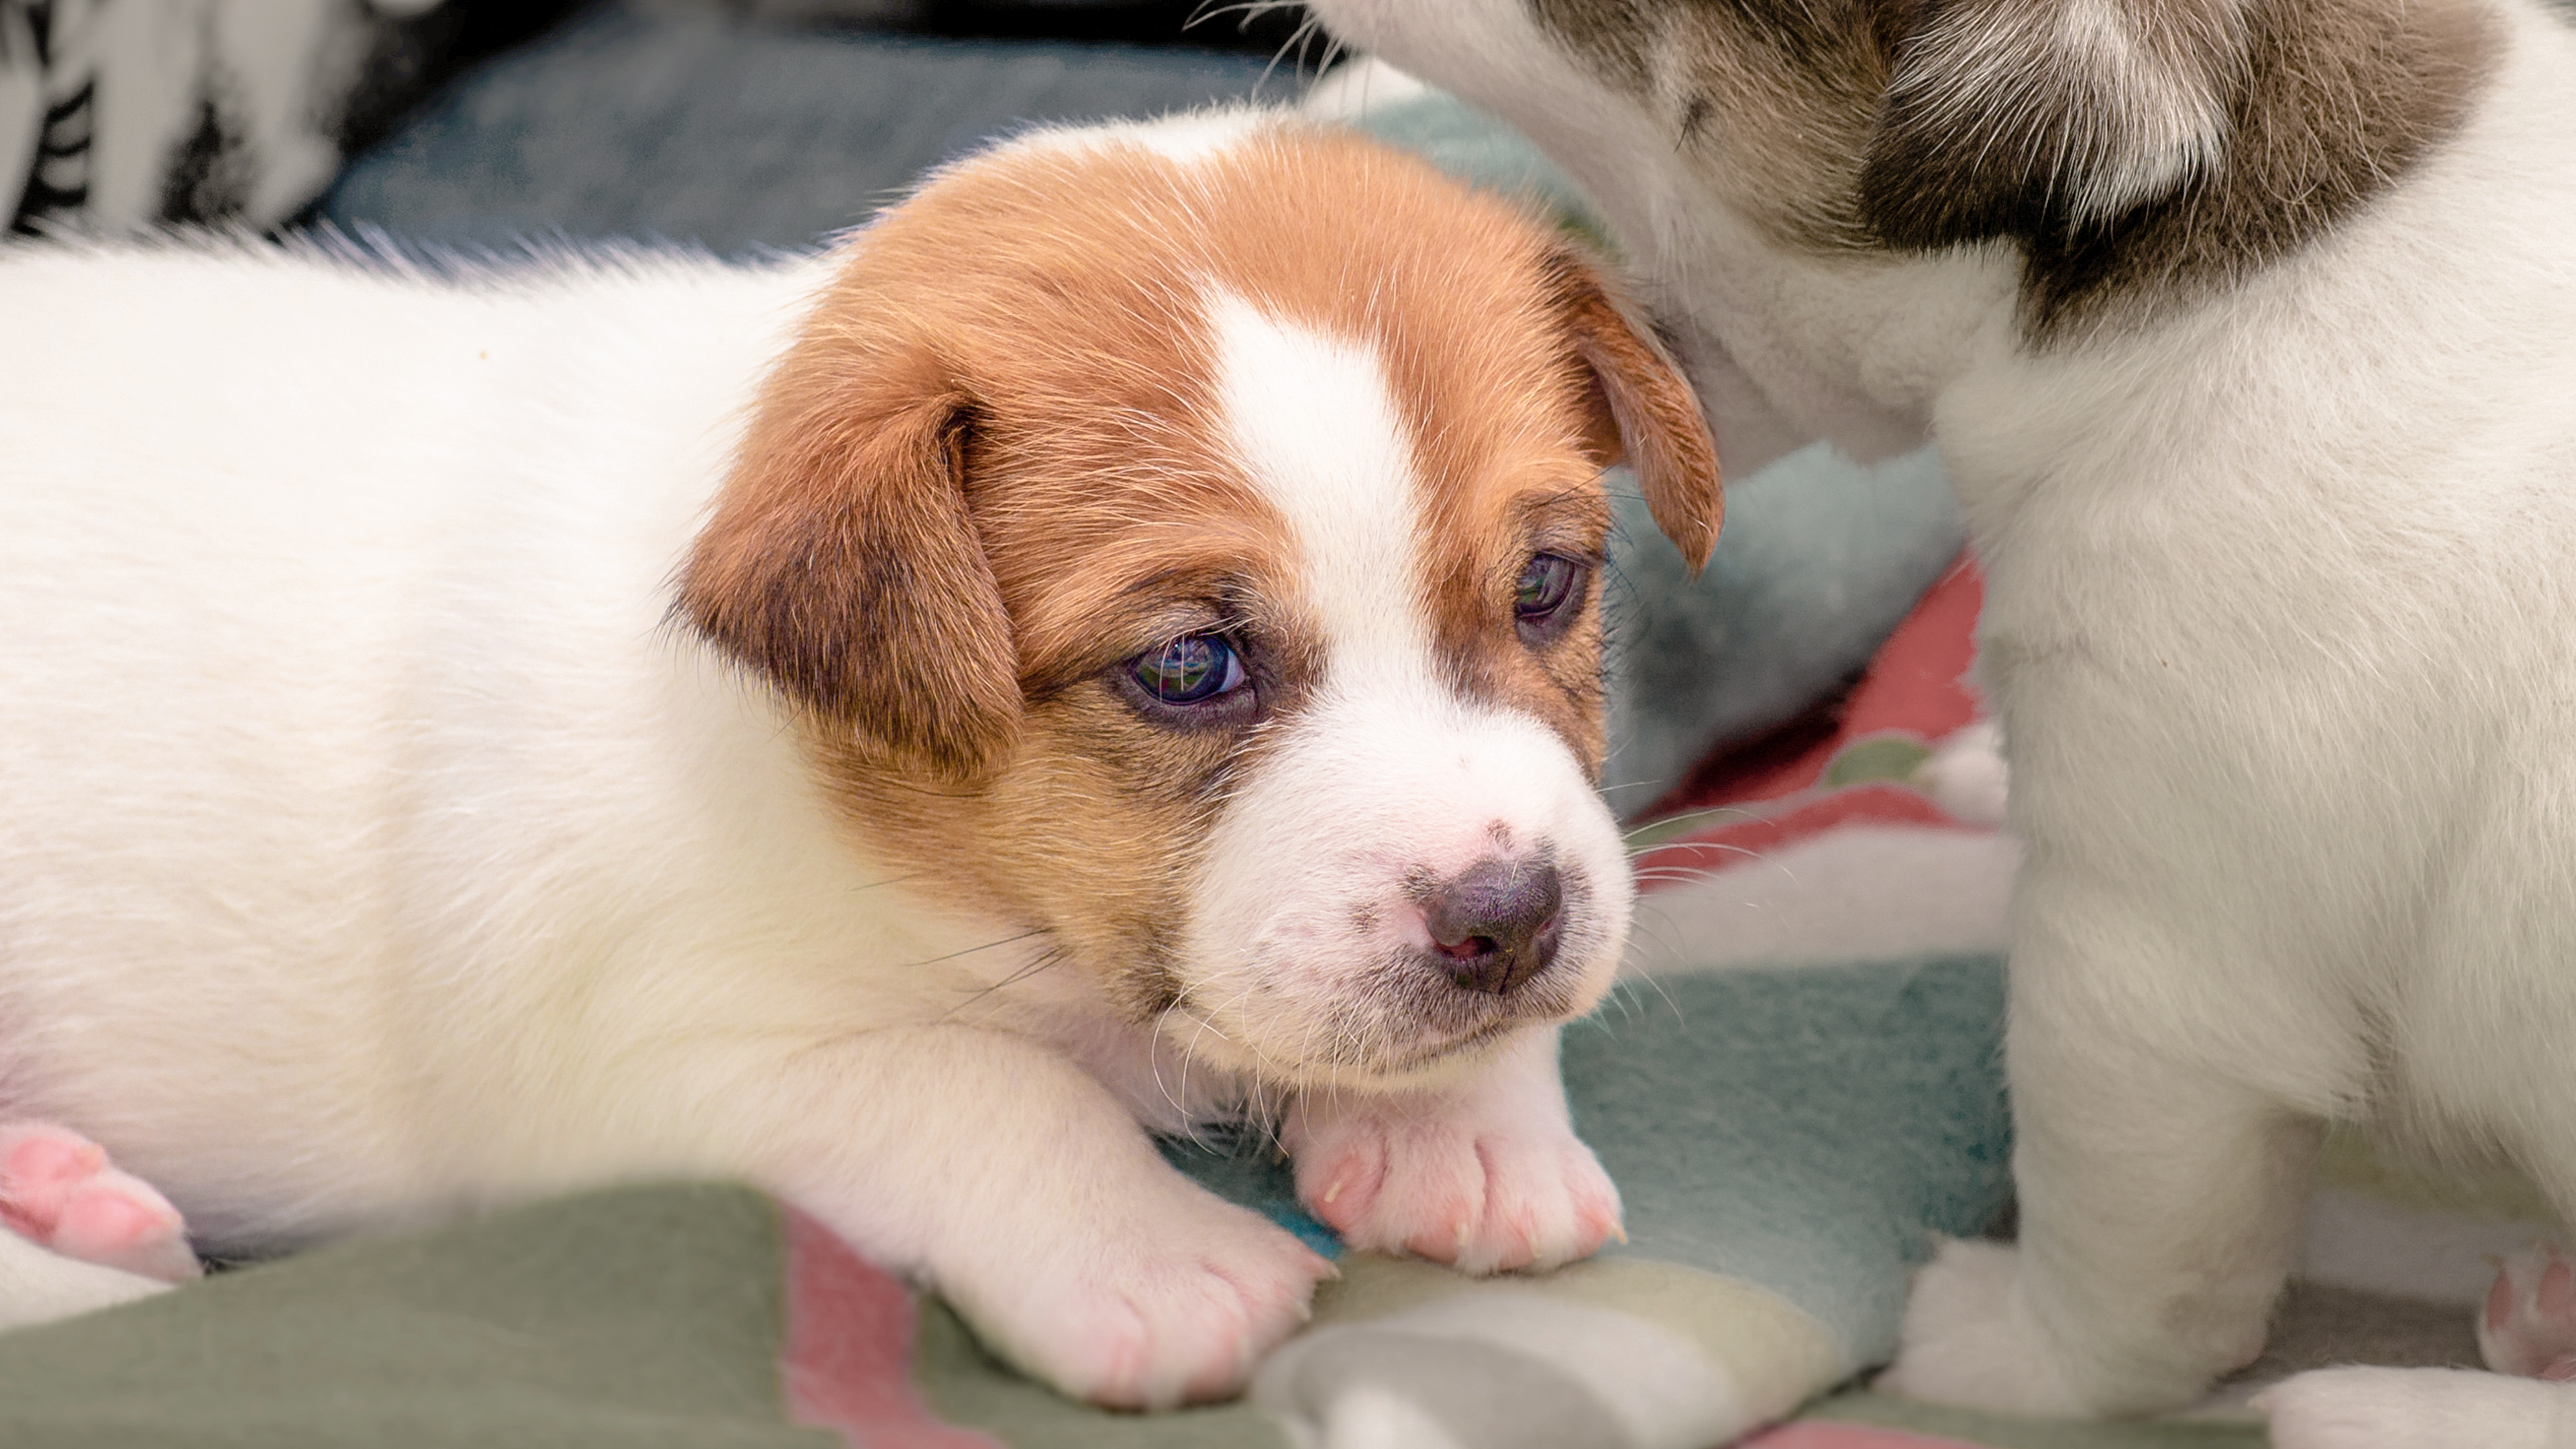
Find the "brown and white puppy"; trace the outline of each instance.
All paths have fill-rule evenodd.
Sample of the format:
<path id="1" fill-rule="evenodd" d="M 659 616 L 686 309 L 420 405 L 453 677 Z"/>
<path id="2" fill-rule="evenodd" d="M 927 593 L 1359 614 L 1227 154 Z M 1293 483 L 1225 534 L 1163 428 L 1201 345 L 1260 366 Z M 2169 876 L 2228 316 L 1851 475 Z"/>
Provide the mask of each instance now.
<path id="1" fill-rule="evenodd" d="M 452 282 L 275 249 L 26 247 L 0 257 L 0 676 L 0 1110 L 11 1220 L 64 1253 L 176 1277 L 192 1271 L 156 1186 L 207 1248 L 257 1250 L 597 1181 L 676 1172 L 747 1175 L 953 1298 L 998 1348 L 1068 1391 L 1137 1406 L 1224 1395 L 1299 1317 L 1323 1259 L 1167 1168 L 1146 1135 L 1248 1107 L 1281 1111 L 1304 1197 L 1351 1241 L 1487 1271 L 1582 1257 L 1618 1225 L 1617 1194 L 1566 1122 L 1554 1030 L 1601 998 L 1624 940 L 1631 891 L 1616 830 L 1597 797 L 1602 469 L 1625 454 L 1684 552 L 1705 557 L 1720 509 L 1712 449 L 1689 388 L 1581 259 L 1529 218 L 1355 137 L 1244 111 L 1021 139 L 955 168 L 827 258 L 752 271 L 666 255 L 578 260 Z M 137 1292 L 141 1281 L 0 1235 L 11 1316 L 30 1319 Z"/>
<path id="2" fill-rule="evenodd" d="M 2255 1353 L 2294 1246 L 2320 1122 L 2366 1122 L 2437 1152 L 2504 1156 L 2576 1217 L 2576 722 L 2576 594 L 2565 582 L 2576 526 L 2576 37 L 2563 10 L 2510 0 L 1316 0 L 1342 37 L 1519 124 L 1591 191 L 1671 327 L 1734 466 L 1821 435 L 1868 456 L 1935 440 L 1951 470 L 1988 576 L 1981 661 L 2010 746 L 2013 827 L 2027 848 L 2015 895 L 2009 1062 L 2019 1128 L 2020 1251 L 1953 1244 L 1918 1281 L 1892 1385 L 1927 1396 L 2036 1412 L 2134 1412 L 2182 1402 Z M 2576 1389 L 2485 1376 L 2358 1373 L 2286 1384 L 2271 1396 L 2276 1444 L 2575 1442 Z M 2489 1334 L 2498 1366 L 2576 1365 L 2576 1295 L 2538 1265 L 2507 1274 Z"/>

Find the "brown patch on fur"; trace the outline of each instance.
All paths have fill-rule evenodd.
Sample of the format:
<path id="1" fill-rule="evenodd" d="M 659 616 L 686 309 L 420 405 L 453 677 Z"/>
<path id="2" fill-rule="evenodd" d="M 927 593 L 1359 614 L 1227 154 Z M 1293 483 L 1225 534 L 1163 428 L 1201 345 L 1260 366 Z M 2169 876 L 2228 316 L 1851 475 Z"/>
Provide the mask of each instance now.
<path id="1" fill-rule="evenodd" d="M 2473 0 L 2116 0 L 2153 86 L 2107 69 L 2062 27 L 2069 0 L 1530 0 L 1534 17 L 1597 75 L 1669 120 L 1678 152 L 1729 203 L 1785 245 L 1823 252 L 1875 249 L 1923 251 L 2001 239 L 2024 248 L 2024 326 L 2041 342 L 2193 302 L 2294 251 L 2351 215 L 2458 128 L 2496 53 L 2497 22 Z"/>
<path id="2" fill-rule="evenodd" d="M 2223 286 L 2320 236 L 2361 208 L 2457 130 L 2498 54 L 2502 34 L 2487 11 L 2458 3 L 2407 6 L 2379 16 L 2322 6 L 2306 16 L 2288 7 L 2260 8 L 2253 17 L 2249 64 L 2253 79 L 2234 101 L 2232 142 L 2223 168 L 2101 235 L 2076 231 L 2036 241 L 2025 296 L 2026 320 L 2041 335 L 2078 331 L 2124 294 L 2189 296 Z"/>
<path id="3" fill-rule="evenodd" d="M 1857 185 L 1868 140 L 1893 63 L 1900 0 L 1530 0 L 1533 17 L 1607 84 L 1640 99 L 1672 128 L 1674 149 L 1735 209 L 1765 228 L 1779 245 L 1816 250 L 1866 249 L 1875 239 L 1860 214 Z"/>
<path id="4" fill-rule="evenodd" d="M 965 777 L 1008 747 L 1018 722 L 1019 701 L 1009 673 L 1008 623 L 991 572 L 965 514 L 962 451 L 972 406 L 928 351 L 900 348 L 858 355 L 810 333 L 774 373 L 735 473 L 691 553 L 680 583 L 679 605 L 704 634 L 805 706 L 839 722 L 865 721 L 866 734 L 889 753 L 944 780 Z M 955 649 L 924 651 L 908 646 L 920 639 L 956 640 Z"/>
<path id="5" fill-rule="evenodd" d="M 1204 294 L 1222 287 L 1279 319 L 1372 346 L 1384 361 L 1434 499 L 1426 555 L 1456 562 L 1460 651 L 1512 638 L 1512 583 L 1536 547 L 1597 559 L 1607 518 L 1596 475 L 1615 456 L 1608 416 L 1659 435 L 1630 439 L 1687 541 L 1703 550 L 1715 526 L 1714 454 L 1677 373 L 1596 284 L 1572 285 L 1546 228 L 1407 159 L 1340 132 L 1291 126 L 1187 166 L 1113 142 L 1013 147 L 946 176 L 855 240 L 763 397 L 740 462 L 683 575 L 682 608 L 713 640 L 797 701 L 824 778 L 869 838 L 966 902 L 1043 930 L 1141 1020 L 1179 999 L 1170 954 L 1200 849 L 1224 800 L 1325 666 L 1290 535 L 1235 457 L 1218 396 Z M 1261 702 L 1257 721 L 1206 726 L 1156 717 L 1121 680 L 1122 662 L 1185 633 L 1223 632 L 1241 645 Z M 1597 628 L 1585 626 L 1542 660 L 1516 645 L 1487 669 L 1501 692 L 1545 699 L 1545 714 L 1596 763 L 1600 748 Z"/>
<path id="6" fill-rule="evenodd" d="M 1896 245 L 1927 249 L 1996 237 L 2020 241 L 2027 256 L 2022 301 L 2025 326 L 2041 341 L 2080 332 L 2131 305 L 2155 309 L 2200 298 L 2300 248 L 2360 209 L 2459 127 L 2481 78 L 2491 70 L 2500 36 L 2493 16 L 2466 0 L 2375 6 L 2324 0 L 2269 0 L 2246 7 L 2239 32 L 2204 16 L 2208 0 L 2165 0 L 2148 8 L 2177 65 L 2190 69 L 2225 111 L 2227 137 L 2217 158 L 2113 218 L 2087 220 L 2069 203 L 2088 179 L 2081 168 L 2108 163 L 2099 151 L 2066 141 L 2069 120 L 2029 125 L 1972 162 L 1959 146 L 1927 133 L 1925 122 L 1893 104 L 1875 143 L 1862 187 L 1872 223 Z M 2050 89 L 2081 98 L 2086 88 L 2070 80 Z"/>
<path id="7" fill-rule="evenodd" d="M 1637 473 L 1652 516 L 1696 574 L 1713 552 L 1722 523 L 1723 503 L 1720 469 L 1697 394 L 1650 327 L 1606 289 L 1596 268 L 1563 248 L 1542 262 L 1547 289 L 1574 354 L 1591 373 L 1586 382 L 1591 451 L 1609 463 L 1625 458 Z"/>

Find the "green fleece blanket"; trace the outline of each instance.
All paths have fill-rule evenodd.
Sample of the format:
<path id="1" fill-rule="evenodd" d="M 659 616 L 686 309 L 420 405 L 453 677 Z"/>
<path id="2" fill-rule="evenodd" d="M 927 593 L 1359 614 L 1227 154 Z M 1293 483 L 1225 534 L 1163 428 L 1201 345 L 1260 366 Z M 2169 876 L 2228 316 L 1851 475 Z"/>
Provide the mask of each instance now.
<path id="1" fill-rule="evenodd" d="M 861 1444 L 1003 1443 L 1013 1445 L 1285 1445 L 1284 1423 L 1326 1426 L 1393 1399 L 1456 1445 L 1700 1444 L 1735 1437 L 1883 1353 L 1905 1267 L 1929 1227 L 1974 1232 L 2002 1203 L 2005 1125 L 1993 1058 L 2001 979 L 1992 958 L 1963 957 L 1826 969 L 1685 974 L 1627 987 L 1605 1014 L 1568 1032 L 1565 1061 L 1580 1123 L 1626 1192 L 1630 1243 L 1556 1275 L 1471 1282 L 1421 1263 L 1346 1257 L 1309 1330 L 1271 1363 L 1248 1403 L 1151 1417 L 1108 1413 L 1069 1403 L 995 1365 L 957 1321 L 755 1193 L 721 1186 L 647 1186 L 538 1205 L 412 1238 L 354 1243 L 220 1274 L 199 1285 L 87 1318 L 0 1337 L 0 1444 L 739 1445 L 825 1442 L 797 1423 L 831 1425 Z M 1283 1167 L 1265 1154 L 1174 1143 L 1170 1154 L 1213 1187 L 1292 1216 Z"/>

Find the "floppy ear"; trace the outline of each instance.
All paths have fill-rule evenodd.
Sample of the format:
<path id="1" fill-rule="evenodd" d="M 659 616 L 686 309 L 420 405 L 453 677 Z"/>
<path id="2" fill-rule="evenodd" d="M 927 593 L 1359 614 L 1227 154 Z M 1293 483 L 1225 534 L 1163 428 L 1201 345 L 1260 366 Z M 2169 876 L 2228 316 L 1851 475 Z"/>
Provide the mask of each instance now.
<path id="1" fill-rule="evenodd" d="M 862 354 L 825 335 L 793 348 L 767 386 L 739 458 L 684 565 L 678 589 L 680 610 L 717 647 L 814 713 L 947 780 L 969 779 L 1010 746 L 1021 712 L 1013 633 L 988 561 L 969 521 L 963 485 L 974 404 L 926 350 Z"/>
<path id="2" fill-rule="evenodd" d="M 1723 493 L 1715 446 L 1694 390 L 1650 327 L 1638 323 L 1610 293 L 1591 264 L 1568 247 L 1551 252 L 1543 263 L 1546 286 L 1574 351 L 1593 376 L 1596 400 L 1591 442 L 1602 465 L 1628 461 L 1638 476 L 1653 517 L 1696 573 L 1713 551 L 1723 516 Z"/>
<path id="3" fill-rule="evenodd" d="M 2038 239 L 2106 221 L 2164 197 L 2220 164 L 2229 142 L 2233 102 L 2248 59 L 2242 0 L 1897 0 L 1894 62 L 1859 183 L 1863 216 L 1880 237 L 1897 246 L 1930 250 L 1995 237 Z"/>

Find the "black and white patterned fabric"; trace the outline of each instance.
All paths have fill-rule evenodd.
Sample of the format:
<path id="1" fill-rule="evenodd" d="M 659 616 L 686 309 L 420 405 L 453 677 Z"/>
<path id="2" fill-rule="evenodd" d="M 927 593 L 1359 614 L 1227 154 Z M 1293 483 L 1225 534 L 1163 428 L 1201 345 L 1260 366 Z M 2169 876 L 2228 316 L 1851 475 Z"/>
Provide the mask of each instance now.
<path id="1" fill-rule="evenodd" d="M 330 182 L 355 134 L 386 119 L 389 92 L 409 92 L 446 30 L 428 21 L 444 0 L 0 0 L 0 211 L 18 233 L 58 228 L 109 232 L 162 224 L 208 223 L 266 227 L 295 214 Z"/>

